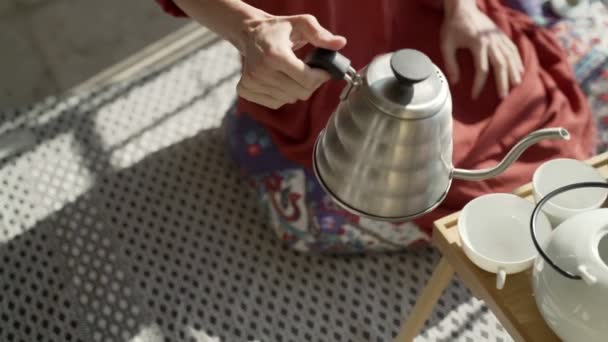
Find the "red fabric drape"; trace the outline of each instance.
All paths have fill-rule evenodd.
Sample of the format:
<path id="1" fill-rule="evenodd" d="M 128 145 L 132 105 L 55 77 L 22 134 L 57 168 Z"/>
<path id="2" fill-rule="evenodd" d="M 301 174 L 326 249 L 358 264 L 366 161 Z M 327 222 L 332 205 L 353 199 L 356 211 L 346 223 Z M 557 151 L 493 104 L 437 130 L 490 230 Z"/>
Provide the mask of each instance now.
<path id="1" fill-rule="evenodd" d="M 474 72 L 471 54 L 465 51 L 459 54 L 461 81 L 452 87 L 454 127 L 454 163 L 456 167 L 473 169 L 490 167 L 498 162 L 517 141 L 532 131 L 540 128 L 562 126 L 570 131 L 572 138 L 569 142 L 554 140 L 543 142 L 531 148 L 504 174 L 491 180 L 479 182 L 454 181 L 449 194 L 440 207 L 417 222 L 427 228 L 436 219 L 460 208 L 474 197 L 491 192 L 510 192 L 516 187 L 529 181 L 534 170 L 545 160 L 557 157 L 588 158 L 595 147 L 595 133 L 592 117 L 584 96 L 578 86 L 564 53 L 548 31 L 536 26 L 523 14 L 507 8 L 497 0 L 478 0 L 478 5 L 516 44 L 522 56 L 525 68 L 522 82 L 502 101 L 498 98 L 493 76 L 489 76 L 485 89 L 476 101 L 470 98 Z M 274 15 L 312 14 L 329 30 L 348 38 L 348 44 L 341 52 L 351 59 L 355 68 L 363 68 L 375 55 L 403 48 L 414 48 L 427 54 L 440 68 L 445 69 L 439 47 L 439 32 L 444 14 L 418 1 L 386 0 L 357 1 L 339 0 L 314 1 L 306 0 L 275 1 L 271 0 L 250 0 L 250 4 Z M 311 166 L 312 148 L 318 133 L 322 130 L 338 101 L 344 82 L 330 81 L 325 84 L 307 101 L 284 106 L 276 111 L 243 100 L 239 102 L 240 110 L 247 112 L 267 127 L 280 150 L 286 157 L 307 167 Z M 184 15 L 171 1 L 157 0 L 170 14 Z M 305 48 L 298 52 L 301 56 L 310 50 Z"/>

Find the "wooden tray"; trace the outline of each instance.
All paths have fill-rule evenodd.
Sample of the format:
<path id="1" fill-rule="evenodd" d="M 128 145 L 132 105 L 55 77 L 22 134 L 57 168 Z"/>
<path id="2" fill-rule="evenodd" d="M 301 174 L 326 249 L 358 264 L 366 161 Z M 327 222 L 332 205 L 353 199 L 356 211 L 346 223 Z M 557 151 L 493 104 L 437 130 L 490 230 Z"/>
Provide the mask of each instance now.
<path id="1" fill-rule="evenodd" d="M 560 341 L 557 337 L 548 327 L 541 316 L 533 297 L 531 279 L 531 269 L 521 273 L 509 275 L 504 288 L 500 290 L 495 288 L 496 278 L 495 274 L 485 272 L 473 264 L 466 256 L 461 248 L 457 227 L 459 212 L 453 214 L 437 220 L 434 224 L 433 242 L 437 246 L 464 283 L 476 297 L 484 301 L 511 335 L 517 341 Z M 587 163 L 598 169 L 604 178 L 608 178 L 608 152 L 590 158 Z M 530 183 L 516 189 L 513 193 L 533 202 L 532 187 Z"/>

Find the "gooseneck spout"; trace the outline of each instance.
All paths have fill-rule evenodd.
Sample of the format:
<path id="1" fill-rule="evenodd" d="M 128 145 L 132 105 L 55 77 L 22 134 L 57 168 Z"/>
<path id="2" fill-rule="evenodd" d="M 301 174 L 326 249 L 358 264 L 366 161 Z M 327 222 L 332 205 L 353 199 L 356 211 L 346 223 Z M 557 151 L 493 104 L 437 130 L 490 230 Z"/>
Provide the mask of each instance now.
<path id="1" fill-rule="evenodd" d="M 564 128 L 548 128 L 538 130 L 531 133 L 525 137 L 514 146 L 499 164 L 491 168 L 476 170 L 453 169 L 452 174 L 453 178 L 457 179 L 477 181 L 494 177 L 504 172 L 513 162 L 517 160 L 526 149 L 531 146 L 542 140 L 549 139 L 559 139 L 570 140 L 570 133 Z"/>

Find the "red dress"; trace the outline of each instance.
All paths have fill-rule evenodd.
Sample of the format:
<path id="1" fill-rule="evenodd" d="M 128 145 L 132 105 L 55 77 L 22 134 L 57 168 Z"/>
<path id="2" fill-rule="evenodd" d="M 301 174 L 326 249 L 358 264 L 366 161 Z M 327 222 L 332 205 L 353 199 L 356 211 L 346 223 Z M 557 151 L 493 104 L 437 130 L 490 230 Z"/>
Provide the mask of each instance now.
<path id="1" fill-rule="evenodd" d="M 585 159 L 590 157 L 595 148 L 596 134 L 591 113 L 585 97 L 579 88 L 565 54 L 548 31 L 537 26 L 525 15 L 507 7 L 497 0 L 478 0 L 478 5 L 515 43 L 523 59 L 525 70 L 521 84 L 514 88 L 503 101 L 498 98 L 492 74 L 477 101 L 470 96 L 475 70 L 469 53 L 465 51 L 459 54 L 461 81 L 452 87 L 454 127 L 454 165 L 459 168 L 476 169 L 490 167 L 499 162 L 513 145 L 531 131 L 546 127 L 566 127 L 573 138 L 569 141 L 549 140 L 536 145 L 525 152 L 520 159 L 503 174 L 495 178 L 478 182 L 454 181 L 447 197 L 439 208 L 416 222 L 428 228 L 434 220 L 459 209 L 470 200 L 482 194 L 493 192 L 509 192 L 523 183 L 529 182 L 534 171 L 543 161 L 558 157 Z M 443 13 L 418 1 L 388 0 L 368 0 L 364 1 L 332 0 L 319 1 L 301 0 L 272 1 L 268 0 L 253 0 L 248 3 L 273 15 L 313 14 L 329 31 L 347 37 L 348 43 L 341 52 L 350 59 L 356 69 L 360 69 L 372 60 L 375 55 L 404 48 L 412 48 L 425 52 L 440 68 L 445 70 L 439 46 Z M 269 130 L 273 140 L 284 156 L 306 167 L 310 167 L 314 141 L 337 104 L 344 82 L 328 81 L 307 101 L 284 106 L 275 111 L 240 99 L 239 110 L 249 113 Z M 169 0 L 157 0 L 169 12 L 178 16 L 184 14 Z M 309 50 L 303 49 L 297 53 L 301 56 Z"/>

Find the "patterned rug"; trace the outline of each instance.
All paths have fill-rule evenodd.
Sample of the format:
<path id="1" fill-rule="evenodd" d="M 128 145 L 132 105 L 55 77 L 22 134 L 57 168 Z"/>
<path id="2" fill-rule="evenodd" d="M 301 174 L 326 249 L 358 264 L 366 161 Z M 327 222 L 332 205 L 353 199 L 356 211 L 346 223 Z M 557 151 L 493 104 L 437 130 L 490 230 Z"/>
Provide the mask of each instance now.
<path id="1" fill-rule="evenodd" d="M 70 98 L 46 101 L 33 107 L 0 115 L 1 142 L 0 187 L 1 218 L 0 225 L 0 341 L 162 342 L 167 341 L 265 341 L 390 341 L 429 277 L 439 256 L 431 249 L 420 249 L 398 254 L 343 258 L 317 257 L 298 254 L 282 247 L 248 189 L 226 155 L 224 138 L 217 128 L 233 97 L 239 69 L 237 55 L 227 43 L 217 43 L 191 55 L 164 70 L 151 71 L 144 77 Z M 435 309 L 418 341 L 506 341 L 511 339 L 487 308 L 455 278 Z"/>
<path id="2" fill-rule="evenodd" d="M 547 21 L 547 25 L 554 33 L 567 53 L 570 63 L 573 67 L 578 81 L 587 96 L 596 120 L 596 124 L 599 129 L 599 140 L 598 153 L 608 150 L 608 7 L 600 2 L 593 2 L 587 16 L 573 19 L 562 19 L 558 21 Z"/>

